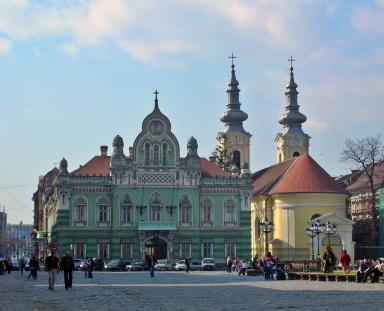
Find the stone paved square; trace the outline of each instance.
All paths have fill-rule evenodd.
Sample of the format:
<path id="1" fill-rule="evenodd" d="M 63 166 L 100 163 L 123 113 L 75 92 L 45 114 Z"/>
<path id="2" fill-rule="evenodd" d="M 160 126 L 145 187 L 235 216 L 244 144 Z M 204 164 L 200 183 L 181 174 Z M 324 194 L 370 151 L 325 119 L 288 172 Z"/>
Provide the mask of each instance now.
<path id="1" fill-rule="evenodd" d="M 59 274 L 55 290 L 49 292 L 47 282 L 47 273 L 40 270 L 37 281 L 28 280 L 26 273 L 22 277 L 17 271 L 0 277 L 1 299 L 0 310 L 163 310 L 258 310 L 262 309 L 277 310 L 361 310 L 367 307 L 376 310 L 384 310 L 383 284 L 364 284 L 337 282 L 294 281 L 264 281 L 262 277 L 239 276 L 220 271 L 212 272 L 193 272 L 189 274 L 182 272 L 158 272 L 152 280 L 147 272 L 96 272 L 94 279 L 84 279 L 81 272 L 74 273 L 73 288 L 68 290 L 64 288 L 63 273 Z"/>

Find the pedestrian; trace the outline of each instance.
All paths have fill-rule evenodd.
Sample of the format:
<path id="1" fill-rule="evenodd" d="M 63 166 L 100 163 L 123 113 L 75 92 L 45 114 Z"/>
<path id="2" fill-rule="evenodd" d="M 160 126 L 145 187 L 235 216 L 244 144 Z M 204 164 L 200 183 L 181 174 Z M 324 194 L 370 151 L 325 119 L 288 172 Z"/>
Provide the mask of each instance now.
<path id="1" fill-rule="evenodd" d="M 7 257 L 4 261 L 5 270 L 9 273 L 7 274 L 10 274 L 12 269 L 12 263 L 10 257 Z"/>
<path id="2" fill-rule="evenodd" d="M 185 259 L 186 272 L 187 274 L 190 270 L 190 262 L 187 256 Z"/>
<path id="3" fill-rule="evenodd" d="M 239 264 L 239 271 L 238 275 L 241 275 L 245 276 L 246 269 L 246 265 L 245 261 L 240 261 Z"/>
<path id="4" fill-rule="evenodd" d="M 30 259 L 29 263 L 30 269 L 30 273 L 28 277 L 29 280 L 32 275 L 32 277 L 35 281 L 37 278 L 37 272 L 39 268 L 39 261 L 38 261 L 36 256 L 34 256 Z"/>
<path id="5" fill-rule="evenodd" d="M 92 257 L 89 257 L 88 262 L 88 278 L 93 278 L 93 274 L 94 266 L 94 264 L 95 266 L 94 261 Z"/>
<path id="6" fill-rule="evenodd" d="M 65 256 L 63 256 L 60 262 L 60 268 L 64 273 L 65 289 L 68 290 L 68 288 L 72 288 L 72 278 L 73 280 L 72 274 L 75 269 L 74 264 L 73 258 L 71 256 L 69 251 L 67 251 Z"/>
<path id="7" fill-rule="evenodd" d="M 84 278 L 87 278 L 88 276 L 88 257 L 84 257 L 84 259 L 82 261 L 81 265 L 82 269 L 84 272 Z"/>
<path id="8" fill-rule="evenodd" d="M 336 263 L 336 257 L 334 254 L 330 245 L 328 245 L 326 250 L 323 256 L 324 263 L 324 267 L 323 272 L 326 273 L 333 273 L 334 267 Z"/>
<path id="9" fill-rule="evenodd" d="M 343 250 L 340 258 L 340 262 L 342 267 L 343 274 L 344 273 L 348 274 L 349 273 L 351 269 L 350 265 L 351 259 L 349 255 L 346 250 Z"/>
<path id="10" fill-rule="evenodd" d="M 154 277 L 154 269 L 156 262 L 157 262 L 153 256 L 149 256 L 147 261 L 149 272 L 150 270 L 150 276 L 153 277 Z"/>
<path id="11" fill-rule="evenodd" d="M 266 256 L 264 260 L 264 272 L 265 280 L 269 280 L 273 279 L 273 270 L 274 260 L 272 254 L 271 256 L 271 252 L 267 252 Z"/>
<path id="12" fill-rule="evenodd" d="M 3 260 L 0 260 L 0 275 L 4 275 L 4 272 L 5 268 L 3 262 Z"/>
<path id="13" fill-rule="evenodd" d="M 226 267 L 227 273 L 231 273 L 232 267 L 232 260 L 231 256 L 228 255 L 226 261 Z"/>
<path id="14" fill-rule="evenodd" d="M 56 256 L 54 251 L 51 251 L 51 255 L 46 258 L 45 262 L 47 271 L 48 271 L 48 276 L 49 290 L 54 290 L 54 287 L 58 269 L 59 261 L 57 257 Z"/>
<path id="15" fill-rule="evenodd" d="M 24 258 L 22 257 L 19 262 L 19 265 L 21 274 L 22 276 L 25 269 L 26 263 Z"/>

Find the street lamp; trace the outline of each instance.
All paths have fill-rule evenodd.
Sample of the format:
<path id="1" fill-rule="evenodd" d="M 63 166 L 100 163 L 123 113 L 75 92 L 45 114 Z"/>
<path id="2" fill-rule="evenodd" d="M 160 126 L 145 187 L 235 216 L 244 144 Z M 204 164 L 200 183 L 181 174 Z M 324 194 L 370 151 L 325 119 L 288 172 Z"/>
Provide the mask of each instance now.
<path id="1" fill-rule="evenodd" d="M 265 248 L 266 254 L 268 251 L 268 233 L 273 231 L 274 227 L 274 224 L 266 218 L 265 219 L 264 221 L 260 223 L 260 229 L 265 235 Z"/>
<path id="2" fill-rule="evenodd" d="M 326 224 L 321 223 L 319 219 L 317 221 L 311 224 L 311 227 L 314 232 L 317 236 L 317 259 L 320 259 L 320 246 L 319 235 L 324 231 L 325 225 Z"/>
<path id="3" fill-rule="evenodd" d="M 336 233 L 337 232 L 337 228 L 335 223 L 332 223 L 328 221 L 325 225 L 324 223 L 324 232 L 328 237 L 328 246 L 330 246 L 330 236 Z"/>
<path id="4" fill-rule="evenodd" d="M 314 260 L 314 249 L 313 240 L 316 235 L 316 232 L 314 227 L 311 223 L 311 226 L 307 228 L 306 229 L 306 235 L 310 237 L 311 239 L 311 259 Z"/>

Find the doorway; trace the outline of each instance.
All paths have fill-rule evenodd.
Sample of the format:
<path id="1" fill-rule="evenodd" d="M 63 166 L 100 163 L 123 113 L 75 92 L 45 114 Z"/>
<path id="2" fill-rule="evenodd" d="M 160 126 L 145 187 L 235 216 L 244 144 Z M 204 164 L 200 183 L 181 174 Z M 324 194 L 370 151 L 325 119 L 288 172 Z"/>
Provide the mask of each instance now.
<path id="1" fill-rule="evenodd" d="M 147 260 L 148 256 L 152 256 L 156 259 L 167 259 L 167 243 L 163 240 L 159 238 L 155 238 L 148 240 L 145 245 L 145 257 Z"/>

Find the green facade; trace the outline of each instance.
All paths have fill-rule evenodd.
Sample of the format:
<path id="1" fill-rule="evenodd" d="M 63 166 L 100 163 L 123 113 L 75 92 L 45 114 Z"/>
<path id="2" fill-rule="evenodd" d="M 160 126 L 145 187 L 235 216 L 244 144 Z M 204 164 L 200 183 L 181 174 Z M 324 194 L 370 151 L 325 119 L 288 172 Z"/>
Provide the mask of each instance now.
<path id="1" fill-rule="evenodd" d="M 132 261 L 145 259 L 147 255 L 153 255 L 159 259 L 168 259 L 173 262 L 186 256 L 196 260 L 212 256 L 219 262 L 224 262 L 227 255 L 243 258 L 251 258 L 251 217 L 250 213 L 251 181 L 249 174 L 233 171 L 232 175 L 222 172 L 217 173 L 218 168 L 208 161 L 199 157 L 197 153 L 197 142 L 193 137 L 188 141 L 186 157 L 180 157 L 179 144 L 171 129 L 171 125 L 167 117 L 160 112 L 156 98 L 155 109 L 143 121 L 142 130 L 137 137 L 128 155 L 124 155 L 124 141 L 119 135 L 113 141 L 113 154 L 109 156 L 104 152 L 74 172 L 68 173 L 66 159 L 60 163 L 60 172 L 55 185 L 49 208 L 49 222 L 51 229 L 51 241 L 57 244 L 59 254 L 63 254 L 67 249 L 72 249 L 75 257 L 89 256 L 108 259 L 124 258 Z M 95 173 L 85 171 L 96 166 Z"/>

